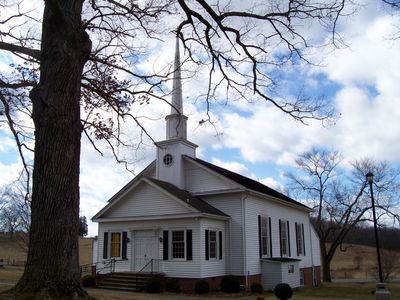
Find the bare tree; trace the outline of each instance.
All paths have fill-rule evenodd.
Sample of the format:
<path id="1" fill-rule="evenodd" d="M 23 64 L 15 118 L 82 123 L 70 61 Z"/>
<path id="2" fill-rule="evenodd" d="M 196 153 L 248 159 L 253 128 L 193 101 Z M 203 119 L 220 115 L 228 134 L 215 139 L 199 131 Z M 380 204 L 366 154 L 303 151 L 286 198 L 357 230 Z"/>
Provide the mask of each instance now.
<path id="1" fill-rule="evenodd" d="M 371 171 L 375 174 L 376 198 L 376 204 L 379 214 L 378 220 L 388 218 L 399 221 L 399 212 L 394 211 L 397 201 L 396 194 L 399 190 L 399 172 L 386 163 L 377 163 L 369 159 L 364 159 L 353 163 L 353 169 L 350 176 L 343 175 L 340 167 L 341 157 L 337 151 L 330 151 L 317 149 L 300 155 L 296 162 L 299 173 L 290 173 L 286 175 L 289 180 L 288 190 L 300 199 L 304 199 L 313 209 L 312 220 L 319 238 L 323 271 L 323 281 L 331 282 L 330 264 L 336 251 L 352 228 L 361 222 L 373 220 L 370 216 L 371 201 L 369 197 L 365 174 Z"/>
<path id="2" fill-rule="evenodd" d="M 17 181 L 2 187 L 0 194 L 0 227 L 4 232 L 8 234 L 10 239 L 16 240 L 20 246 L 26 252 L 28 248 L 28 238 L 30 222 L 30 194 L 25 190 L 26 186 L 26 182 L 21 178 Z"/>
<path id="3" fill-rule="evenodd" d="M 308 0 L 241 2 L 192 0 L 157 0 L 135 1 L 113 0 L 69 1 L 49 0 L 44 2 L 43 17 L 35 15 L 35 10 L 24 8 L 24 0 L 12 2 L 1 0 L 0 7 L 10 15 L 1 14 L 0 50 L 13 58 L 12 71 L 0 75 L 0 121 L 8 126 L 15 139 L 25 168 L 30 167 L 23 154 L 30 149 L 34 138 L 34 167 L 32 179 L 32 213 L 28 257 L 23 276 L 13 289 L 1 296 L 19 299 L 89 299 L 87 293 L 80 287 L 78 257 L 79 209 L 79 171 L 81 133 L 85 135 L 99 152 L 95 139 L 102 139 L 109 145 L 117 160 L 121 161 L 115 147 L 128 144 L 121 132 L 122 123 L 132 119 L 142 133 L 138 140 L 129 143 L 140 145 L 141 137 L 149 134 L 141 121 L 143 117 L 133 111 L 136 106 L 153 102 L 167 102 L 169 91 L 165 84 L 173 71 L 171 67 L 162 72 L 149 72 L 141 69 L 136 65 L 145 59 L 147 54 L 146 44 L 162 40 L 174 30 L 189 54 L 187 63 L 208 69 L 208 89 L 202 99 L 207 105 L 207 113 L 219 90 L 227 91 L 227 98 L 243 98 L 253 101 L 257 98 L 275 105 L 281 111 L 304 123 L 311 118 L 323 120 L 330 115 L 321 101 L 302 95 L 293 100 L 279 97 L 277 93 L 278 76 L 274 69 L 304 62 L 310 63 L 306 54 L 309 47 L 313 46 L 304 29 L 305 25 L 327 29 L 332 35 L 332 42 L 337 42 L 335 34 L 336 23 L 344 8 L 345 0 L 316 1 Z"/>

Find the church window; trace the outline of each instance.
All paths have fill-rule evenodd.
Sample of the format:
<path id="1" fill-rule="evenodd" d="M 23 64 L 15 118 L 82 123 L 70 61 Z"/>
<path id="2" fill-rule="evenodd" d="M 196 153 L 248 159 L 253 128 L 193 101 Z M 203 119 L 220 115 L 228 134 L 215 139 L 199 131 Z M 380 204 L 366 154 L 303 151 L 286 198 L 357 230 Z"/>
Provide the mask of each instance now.
<path id="1" fill-rule="evenodd" d="M 163 161 L 166 166 L 168 166 L 172 164 L 173 160 L 173 158 L 171 154 L 167 154 L 163 157 Z"/>
<path id="2" fill-rule="evenodd" d="M 114 232 L 112 233 L 111 234 L 111 257 L 120 257 L 121 249 L 121 233 L 119 232 Z"/>
<path id="3" fill-rule="evenodd" d="M 289 222 L 284 220 L 280 220 L 280 240 L 281 252 L 281 256 L 290 256 L 290 245 L 289 226 Z"/>
<path id="4" fill-rule="evenodd" d="M 298 256 L 303 255 L 305 255 L 304 238 L 304 225 L 300 223 L 297 223 L 295 224 L 296 228 L 296 238 L 297 254 Z"/>
<path id="5" fill-rule="evenodd" d="M 217 231 L 211 230 L 209 232 L 209 257 L 212 258 L 217 259 Z"/>
<path id="6" fill-rule="evenodd" d="M 184 259 L 185 257 L 185 231 L 183 230 L 175 230 L 177 231 L 172 231 L 172 258 L 175 259 Z"/>
<path id="7" fill-rule="evenodd" d="M 263 216 L 262 215 L 260 221 L 261 231 L 260 229 L 261 237 L 261 253 L 262 257 L 269 257 L 270 255 L 269 251 L 270 249 L 269 225 L 268 218 Z"/>

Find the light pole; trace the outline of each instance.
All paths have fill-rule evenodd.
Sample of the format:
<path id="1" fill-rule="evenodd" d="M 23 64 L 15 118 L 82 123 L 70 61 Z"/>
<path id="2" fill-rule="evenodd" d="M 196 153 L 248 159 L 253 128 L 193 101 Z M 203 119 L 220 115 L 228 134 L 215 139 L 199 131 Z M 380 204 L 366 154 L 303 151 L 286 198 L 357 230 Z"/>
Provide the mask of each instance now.
<path id="1" fill-rule="evenodd" d="M 382 268 L 381 263 L 380 248 L 378 232 L 377 227 L 377 222 L 376 218 L 375 205 L 373 195 L 373 185 L 374 173 L 370 172 L 366 174 L 366 179 L 368 182 L 370 186 L 371 200 L 372 203 L 373 217 L 374 228 L 376 245 L 377 257 L 378 262 L 379 282 L 383 282 Z"/>
<path id="2" fill-rule="evenodd" d="M 386 283 L 383 282 L 382 268 L 381 264 L 380 249 L 379 239 L 377 227 L 377 222 L 376 218 L 375 205 L 373 195 L 373 183 L 374 175 L 371 171 L 366 174 L 366 179 L 370 186 L 371 199 L 372 205 L 373 214 L 374 228 L 376 245 L 378 265 L 379 279 L 379 283 L 377 283 L 375 292 L 376 300 L 390 300 L 390 292 L 387 288 Z"/>

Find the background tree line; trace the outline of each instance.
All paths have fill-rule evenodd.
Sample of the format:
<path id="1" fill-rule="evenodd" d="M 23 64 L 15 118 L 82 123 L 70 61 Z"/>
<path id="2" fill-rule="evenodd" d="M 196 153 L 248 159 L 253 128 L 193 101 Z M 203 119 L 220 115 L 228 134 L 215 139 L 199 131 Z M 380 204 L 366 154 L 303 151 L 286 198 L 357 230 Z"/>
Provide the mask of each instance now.
<path id="1" fill-rule="evenodd" d="M 311 214 L 315 230 L 319 238 L 323 275 L 323 281 L 331 282 L 331 263 L 335 253 L 341 245 L 362 233 L 360 225 L 372 224 L 370 187 L 366 179 L 366 174 L 371 171 L 374 175 L 373 189 L 378 222 L 381 226 L 394 225 L 400 225 L 399 197 L 400 187 L 400 171 L 386 162 L 378 162 L 368 158 L 361 158 L 350 163 L 346 162 L 338 151 L 316 148 L 300 155 L 295 161 L 296 172 L 289 172 L 286 176 L 288 180 L 287 194 L 309 206 L 313 210 Z M 398 232 L 396 231 L 387 231 L 387 234 Z M 368 235 L 374 239 L 374 234 Z"/>

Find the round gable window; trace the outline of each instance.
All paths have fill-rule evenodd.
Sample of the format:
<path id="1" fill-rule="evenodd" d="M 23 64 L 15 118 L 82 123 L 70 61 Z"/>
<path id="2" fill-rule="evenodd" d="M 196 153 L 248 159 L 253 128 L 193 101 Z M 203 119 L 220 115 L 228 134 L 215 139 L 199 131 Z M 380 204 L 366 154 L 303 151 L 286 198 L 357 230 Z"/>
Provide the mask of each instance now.
<path id="1" fill-rule="evenodd" d="M 171 154 L 167 154 L 163 157 L 163 161 L 166 166 L 168 166 L 172 164 L 173 160 L 173 158 Z"/>

